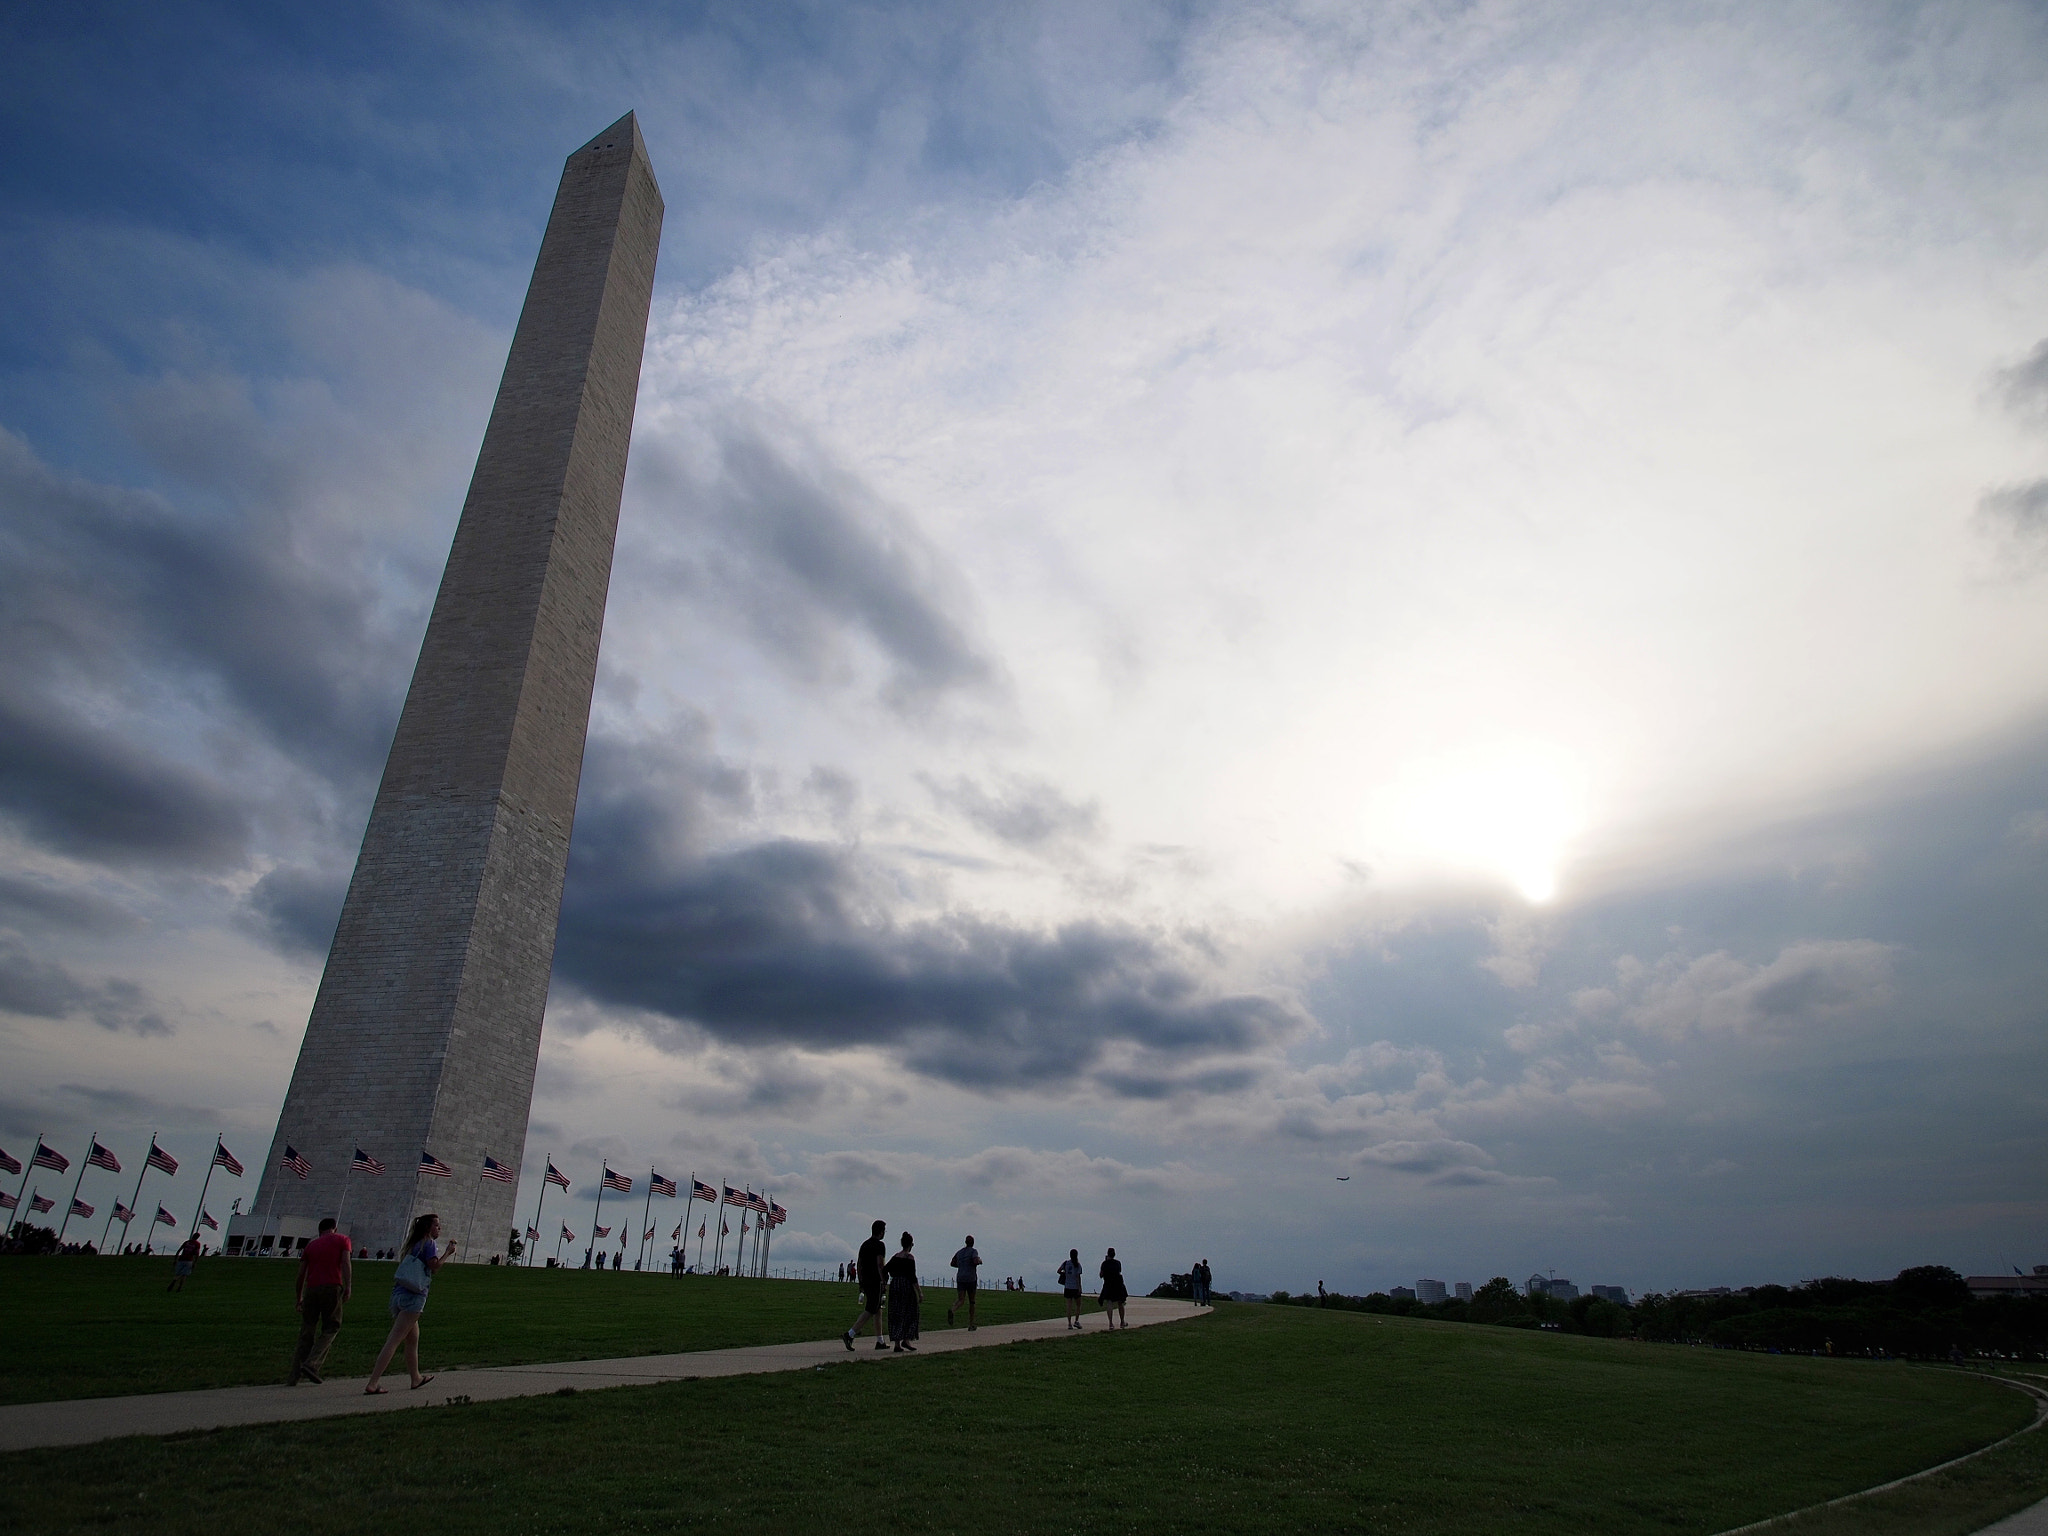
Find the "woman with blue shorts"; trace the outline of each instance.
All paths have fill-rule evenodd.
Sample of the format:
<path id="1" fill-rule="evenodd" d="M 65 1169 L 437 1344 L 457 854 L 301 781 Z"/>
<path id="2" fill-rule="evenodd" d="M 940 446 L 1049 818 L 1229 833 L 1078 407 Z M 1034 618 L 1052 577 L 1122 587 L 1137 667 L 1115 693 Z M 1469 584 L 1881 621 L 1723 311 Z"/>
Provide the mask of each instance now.
<path id="1" fill-rule="evenodd" d="M 419 1327 L 433 1276 L 457 1247 L 451 1242 L 444 1251 L 436 1246 L 442 1228 L 437 1214 L 428 1213 L 414 1219 L 396 1274 L 389 1304 L 394 1324 L 378 1356 L 365 1388 L 366 1395 L 386 1395 L 379 1381 L 402 1342 L 412 1390 L 421 1388 L 434 1378 L 419 1373 Z"/>

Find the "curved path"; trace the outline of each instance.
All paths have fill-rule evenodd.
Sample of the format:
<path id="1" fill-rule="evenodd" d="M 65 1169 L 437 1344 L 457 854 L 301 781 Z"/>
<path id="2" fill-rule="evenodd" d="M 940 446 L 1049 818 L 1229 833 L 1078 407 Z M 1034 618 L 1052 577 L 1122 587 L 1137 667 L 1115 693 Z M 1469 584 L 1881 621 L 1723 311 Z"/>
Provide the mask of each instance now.
<path id="1" fill-rule="evenodd" d="M 679 1354 L 441 1371 L 420 1391 L 408 1391 L 402 1366 L 386 1377 L 390 1395 L 366 1397 L 363 1378 L 293 1386 L 254 1386 L 0 1406 L 0 1451 L 85 1444 L 107 1439 L 438 1406 L 713 1377 L 804 1370 L 835 1364 L 901 1362 L 907 1359 L 862 1338 L 850 1355 L 838 1339 Z M 953 1328 L 926 1334 L 919 1341 L 919 1354 L 928 1355 L 1034 1339 L 1074 1338 L 1062 1317 L 975 1329 Z M 1132 1329 L 1207 1315 L 1192 1303 L 1133 1297 L 1126 1312 Z M 1100 1312 L 1088 1311 L 1082 1331 L 1092 1335 L 1106 1330 Z"/>

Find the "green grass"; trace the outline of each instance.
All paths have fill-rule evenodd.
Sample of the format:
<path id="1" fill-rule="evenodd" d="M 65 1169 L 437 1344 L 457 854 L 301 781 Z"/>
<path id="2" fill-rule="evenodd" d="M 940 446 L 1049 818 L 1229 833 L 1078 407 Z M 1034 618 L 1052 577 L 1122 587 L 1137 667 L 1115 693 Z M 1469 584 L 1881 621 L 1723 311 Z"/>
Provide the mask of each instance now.
<path id="1" fill-rule="evenodd" d="M 0 1530 L 211 1532 L 224 1524 L 340 1534 L 395 1520 L 461 1533 L 671 1530 L 1061 1532 L 1710 1533 L 1896 1477 L 1990 1442 L 2029 1421 L 2030 1403 L 1999 1384 L 1942 1368 L 1730 1353 L 1288 1308 L 1234 1305 L 1200 1321 L 855 1368 L 725 1379 L 26 1453 L 0 1458 L 8 1489 Z"/>
<path id="2" fill-rule="evenodd" d="M 203 1260 L 183 1293 L 168 1294 L 169 1259 L 68 1258 L 0 1259 L 0 1402 L 24 1402 L 282 1381 L 297 1338 L 298 1318 L 292 1304 L 297 1265 L 277 1260 Z M 832 1283 L 449 1265 L 436 1278 L 422 1330 L 423 1364 L 429 1369 L 657 1354 L 831 1337 L 850 1323 L 859 1305 L 852 1287 Z M 394 1264 L 357 1264 L 354 1297 L 326 1368 L 332 1375 L 365 1375 L 390 1326 L 387 1304 Z M 994 1292 L 981 1296 L 981 1321 L 1007 1322 L 1061 1314 L 1059 1295 Z M 926 1326 L 942 1329 L 949 1294 L 927 1286 Z"/>

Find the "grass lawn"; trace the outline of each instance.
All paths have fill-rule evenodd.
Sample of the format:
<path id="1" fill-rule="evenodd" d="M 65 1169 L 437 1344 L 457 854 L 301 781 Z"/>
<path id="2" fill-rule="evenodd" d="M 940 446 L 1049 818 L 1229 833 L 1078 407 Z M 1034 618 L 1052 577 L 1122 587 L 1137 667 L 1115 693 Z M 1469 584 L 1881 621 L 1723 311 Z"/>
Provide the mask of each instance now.
<path id="1" fill-rule="evenodd" d="M 145 1527 L 168 1533 L 275 1524 L 299 1533 L 354 1532 L 395 1519 L 456 1533 L 687 1530 L 881 1532 L 1713 1532 L 1911 1472 L 1995 1439 L 2030 1420 L 2029 1402 L 1995 1383 L 1942 1368 L 1738 1354 L 1290 1308 L 1233 1305 L 1199 1321 L 856 1368 L 694 1382 L 2 1456 L 0 1530 L 55 1532 Z"/>
<path id="2" fill-rule="evenodd" d="M 292 1303 L 297 1264 L 278 1260 L 203 1260 L 183 1293 L 167 1294 L 168 1258 L 48 1258 L 0 1260 L 0 1402 L 22 1402 L 282 1381 L 299 1329 Z M 449 1265 L 436 1278 L 422 1331 L 426 1369 L 669 1353 L 828 1337 L 849 1325 L 859 1305 L 852 1287 L 832 1283 Z M 332 1374 L 365 1376 L 390 1326 L 387 1306 L 393 1263 L 360 1263 L 355 1270 L 356 1292 L 327 1365 Z M 981 1321 L 1008 1322 L 1061 1314 L 1059 1295 L 994 1292 L 981 1296 Z M 929 1324 L 942 1329 L 949 1295 L 926 1288 Z"/>

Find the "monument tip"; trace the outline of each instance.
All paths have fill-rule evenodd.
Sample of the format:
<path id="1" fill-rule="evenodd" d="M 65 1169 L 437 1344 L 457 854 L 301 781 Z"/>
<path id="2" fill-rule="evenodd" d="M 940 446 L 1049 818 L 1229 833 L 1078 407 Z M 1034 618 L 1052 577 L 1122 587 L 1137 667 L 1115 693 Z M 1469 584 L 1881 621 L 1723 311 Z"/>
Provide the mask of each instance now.
<path id="1" fill-rule="evenodd" d="M 631 157 L 640 161 L 652 180 L 652 168 L 643 137 L 639 131 L 636 113 L 630 110 L 620 118 L 583 145 L 569 157 L 572 161 L 592 153 L 626 147 Z"/>

